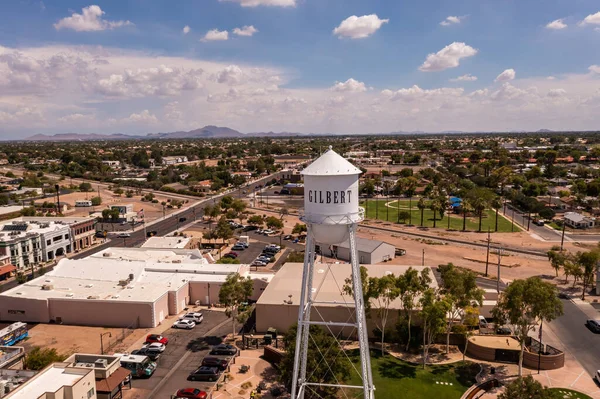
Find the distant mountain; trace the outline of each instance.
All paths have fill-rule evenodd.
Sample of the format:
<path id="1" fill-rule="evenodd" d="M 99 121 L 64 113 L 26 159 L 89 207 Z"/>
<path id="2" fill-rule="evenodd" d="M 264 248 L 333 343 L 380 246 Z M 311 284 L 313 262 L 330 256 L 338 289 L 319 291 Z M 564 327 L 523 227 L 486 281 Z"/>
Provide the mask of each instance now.
<path id="1" fill-rule="evenodd" d="M 24 139 L 27 141 L 83 141 L 106 140 L 120 140 L 143 139 L 151 139 L 162 138 L 166 139 L 201 138 L 231 138 L 244 137 L 245 135 L 233 129 L 226 127 L 206 126 L 202 128 L 189 131 L 180 131 L 165 133 L 151 133 L 144 135 L 128 135 L 119 133 L 115 134 L 89 134 L 69 133 L 49 135 L 41 134 L 37 134 Z"/>
<path id="2" fill-rule="evenodd" d="M 550 133 L 554 132 L 553 130 L 545 129 L 540 129 L 536 131 L 538 132 L 536 133 Z"/>
<path id="3" fill-rule="evenodd" d="M 121 140 L 134 138 L 137 136 L 133 136 L 117 133 L 119 134 L 90 134 L 68 133 L 61 134 L 56 134 L 52 135 L 38 134 L 26 138 L 25 141 L 81 141 L 104 140 Z"/>

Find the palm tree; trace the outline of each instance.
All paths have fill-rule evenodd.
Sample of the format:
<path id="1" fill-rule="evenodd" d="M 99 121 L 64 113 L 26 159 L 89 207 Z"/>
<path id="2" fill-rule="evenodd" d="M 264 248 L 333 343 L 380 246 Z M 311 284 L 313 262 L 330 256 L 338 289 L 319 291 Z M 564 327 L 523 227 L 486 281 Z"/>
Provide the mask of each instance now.
<path id="1" fill-rule="evenodd" d="M 405 194 L 409 199 L 409 215 L 410 213 L 409 221 L 409 225 L 412 225 L 412 198 L 414 195 L 418 184 L 418 180 L 414 177 L 410 176 L 405 179 L 406 180 L 404 192 Z"/>
<path id="2" fill-rule="evenodd" d="M 397 223 L 400 223 L 400 195 L 405 191 L 406 183 L 406 179 L 404 178 L 400 178 L 402 179 L 398 179 L 395 189 L 396 190 L 398 195 L 397 202 Z"/>
<path id="3" fill-rule="evenodd" d="M 499 209 L 502 208 L 502 199 L 499 197 L 495 197 L 491 202 L 491 206 L 495 211 L 495 232 L 499 231 L 498 230 L 498 219 Z"/>
<path id="4" fill-rule="evenodd" d="M 446 212 L 449 205 L 449 203 L 448 199 L 446 195 L 441 194 L 437 197 L 438 205 L 439 203 L 439 208 L 440 220 L 443 220 L 444 215 Z M 448 217 L 448 226 L 449 224 L 449 215 Z"/>
<path id="5" fill-rule="evenodd" d="M 472 199 L 472 203 L 473 209 L 478 216 L 479 217 L 478 230 L 480 232 L 481 232 L 482 220 L 482 216 L 485 209 L 487 205 L 486 200 L 484 197 L 480 196 L 474 196 L 476 197 Z"/>
<path id="6" fill-rule="evenodd" d="M 421 213 L 421 219 L 420 223 L 421 227 L 423 227 L 424 211 L 426 207 L 426 203 L 424 198 L 422 197 L 421 197 L 418 202 L 417 206 Z"/>
<path id="7" fill-rule="evenodd" d="M 430 204 L 430 208 L 433 212 L 433 228 L 436 228 L 436 223 L 437 211 L 440 210 L 441 210 L 441 205 L 438 198 L 437 197 L 433 199 L 432 200 Z"/>
<path id="8" fill-rule="evenodd" d="M 470 200 L 466 198 L 462 198 L 461 209 L 462 207 L 463 219 L 463 226 L 462 230 L 466 232 L 466 219 L 467 213 L 471 212 L 472 208 L 471 207 Z"/>

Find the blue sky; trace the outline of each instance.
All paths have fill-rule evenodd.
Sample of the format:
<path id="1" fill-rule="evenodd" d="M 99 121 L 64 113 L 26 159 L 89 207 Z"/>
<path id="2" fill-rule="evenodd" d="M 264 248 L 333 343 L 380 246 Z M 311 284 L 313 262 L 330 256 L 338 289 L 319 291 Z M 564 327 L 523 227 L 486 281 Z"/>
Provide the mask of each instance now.
<path id="1" fill-rule="evenodd" d="M 101 1 L 4 1 L 0 6 L 0 71 L 15 79 L 0 84 L 0 135 L 72 131 L 119 131 L 130 133 L 184 128 L 211 123 L 226 124 L 243 131 L 268 130 L 368 132 L 394 130 L 487 130 L 553 128 L 533 112 L 547 112 L 558 129 L 593 128 L 598 81 L 594 67 L 600 63 L 600 3 L 592 0 L 466 0 L 462 1 L 306 0 L 181 0 L 173 1 L 117 0 Z M 77 71 L 78 84 L 58 84 L 67 76 L 48 69 L 52 55 L 63 54 L 86 63 L 85 72 Z M 115 85 L 122 82 L 124 88 L 142 84 L 127 74 L 125 55 L 132 54 L 132 70 L 160 86 L 160 79 L 176 79 L 177 89 L 164 91 L 145 88 L 116 90 Z M 363 38 L 352 36 L 356 27 L 349 21 L 343 33 L 334 34 L 334 29 L 352 15 L 369 24 Z M 452 54 L 439 54 L 437 67 L 423 68 L 427 56 L 448 46 L 464 55 L 451 60 Z M 565 100 L 581 121 L 570 126 L 567 113 L 559 121 L 552 107 L 565 108 Z M 218 70 L 236 65 L 239 76 L 233 80 L 217 79 Z M 14 56 L 37 63 L 36 71 L 17 70 Z M 186 71 L 202 69 L 201 77 L 194 77 L 193 89 L 181 83 Z M 149 78 L 144 71 L 162 66 L 178 70 Z M 97 5 L 91 20 L 74 24 L 87 7 Z M 483 111 L 495 114 L 499 109 L 506 113 L 496 120 L 474 118 Z M 125 76 L 111 81 L 110 95 L 97 85 L 114 75 Z M 241 37 L 233 29 L 254 26 L 255 33 Z M 202 40 L 211 29 L 228 40 Z M 31 115 L 17 115 L 20 103 L 30 106 Z M 268 99 L 256 100 L 254 93 L 268 88 Z M 108 67 L 89 66 L 90 60 L 100 57 Z M 359 86 L 333 86 L 349 79 L 358 82 Z M 48 106 L 48 97 L 60 98 L 59 105 Z M 124 122 L 131 115 L 145 115 L 150 117 Z M 515 71 L 504 78 L 495 80 L 506 69 Z M 356 115 L 356 109 L 370 109 L 369 115 Z M 260 116 L 264 112 L 280 114 L 280 118 Z M 450 80 L 467 74 L 478 79 Z M 188 108 L 191 103 L 203 110 L 199 119 L 197 109 Z M 465 105 L 459 111 L 450 109 L 457 103 Z M 526 103 L 531 112 L 525 115 L 522 105 Z M 45 122 L 34 123 L 33 113 Z M 342 123 L 351 114 L 355 121 Z M 485 105 L 502 99 L 502 104 Z M 114 120 L 109 126 L 101 121 Z M 303 121 L 302 113 L 311 117 Z"/>

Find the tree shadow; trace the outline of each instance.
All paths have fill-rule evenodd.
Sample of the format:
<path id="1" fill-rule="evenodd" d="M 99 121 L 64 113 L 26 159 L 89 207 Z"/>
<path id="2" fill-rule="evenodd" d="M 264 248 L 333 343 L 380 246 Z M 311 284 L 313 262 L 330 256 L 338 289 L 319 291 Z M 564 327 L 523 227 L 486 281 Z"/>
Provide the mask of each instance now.
<path id="1" fill-rule="evenodd" d="M 389 355 L 388 354 L 389 358 L 379 361 L 378 370 L 380 375 L 385 378 L 397 379 L 404 378 L 416 378 L 416 366 L 408 364 L 409 363 L 400 362 Z"/>
<path id="2" fill-rule="evenodd" d="M 190 340 L 186 346 L 186 348 L 192 352 L 197 352 L 208 349 L 212 346 L 221 344 L 224 340 L 220 337 L 214 336 L 210 336 L 206 337 L 200 337 L 194 340 Z"/>

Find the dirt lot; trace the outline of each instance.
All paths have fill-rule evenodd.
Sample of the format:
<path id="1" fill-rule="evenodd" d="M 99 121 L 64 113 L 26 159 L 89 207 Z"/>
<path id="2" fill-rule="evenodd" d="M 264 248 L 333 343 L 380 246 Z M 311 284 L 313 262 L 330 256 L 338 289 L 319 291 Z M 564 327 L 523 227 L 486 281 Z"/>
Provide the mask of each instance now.
<path id="1" fill-rule="evenodd" d="M 136 341 L 148 333 L 149 329 L 138 329 L 129 331 L 119 328 L 110 328 L 77 326 L 48 324 L 38 324 L 30 327 L 29 332 L 29 337 L 23 344 L 27 350 L 35 346 L 55 348 L 60 353 L 69 355 L 76 352 L 83 353 L 100 353 L 100 334 L 110 333 L 112 337 L 107 335 L 103 336 L 103 340 L 105 351 L 111 353 L 125 350 Z M 116 344 L 114 343 L 123 337 L 123 334 L 127 335 L 123 341 Z"/>
<path id="2" fill-rule="evenodd" d="M 150 222 L 163 216 L 163 212 L 161 202 L 166 202 L 171 198 L 167 195 L 159 194 L 155 194 L 155 198 L 160 202 L 153 203 L 145 201 L 141 201 L 141 196 L 134 195 L 132 198 L 127 198 L 124 194 L 120 196 L 115 195 L 113 192 L 100 187 L 100 195 L 102 199 L 102 205 L 94 207 L 74 207 L 75 201 L 90 199 L 98 195 L 98 190 L 95 186 L 95 191 L 85 192 L 75 192 L 68 194 L 64 194 L 60 196 L 60 202 L 66 202 L 71 207 L 64 215 L 69 217 L 78 216 L 87 216 L 91 213 L 96 212 L 100 212 L 111 205 L 122 204 L 133 204 L 133 209 L 135 213 L 143 208 L 146 222 Z M 56 201 L 55 197 L 49 197 L 42 200 L 37 200 L 36 203 L 42 203 L 45 201 Z M 169 209 L 165 208 L 166 215 L 173 213 L 177 209 Z"/>

